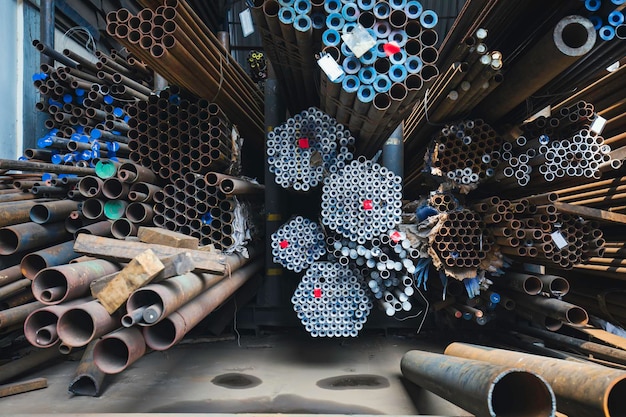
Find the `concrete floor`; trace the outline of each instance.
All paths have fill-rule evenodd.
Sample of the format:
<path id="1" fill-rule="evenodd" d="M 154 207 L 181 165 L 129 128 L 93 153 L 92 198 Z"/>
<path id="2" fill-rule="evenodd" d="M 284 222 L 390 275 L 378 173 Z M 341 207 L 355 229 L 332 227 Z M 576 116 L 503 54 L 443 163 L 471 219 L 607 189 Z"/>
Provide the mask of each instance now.
<path id="1" fill-rule="evenodd" d="M 412 337 L 365 335 L 356 339 L 312 339 L 305 334 L 295 331 L 289 334 L 275 334 L 263 336 L 244 335 L 239 339 L 216 341 L 202 339 L 180 344 L 167 351 L 150 353 L 122 373 L 108 378 L 102 395 L 98 398 L 73 396 L 66 390 L 78 362 L 64 362 L 32 374 L 27 378 L 43 376 L 48 379 L 48 388 L 41 390 L 0 399 L 0 415 L 115 413 L 197 413 L 228 414 L 239 413 L 328 414 L 472 416 L 457 407 L 403 380 L 399 368 L 400 359 L 406 351 L 418 348 L 436 351 L 441 347 L 420 341 Z"/>

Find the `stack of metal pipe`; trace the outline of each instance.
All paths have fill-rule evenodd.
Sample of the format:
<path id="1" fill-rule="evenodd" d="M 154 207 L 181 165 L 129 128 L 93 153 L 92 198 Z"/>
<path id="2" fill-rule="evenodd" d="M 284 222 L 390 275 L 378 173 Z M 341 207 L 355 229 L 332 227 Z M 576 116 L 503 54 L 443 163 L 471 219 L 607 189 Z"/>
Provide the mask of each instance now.
<path id="1" fill-rule="evenodd" d="M 316 87 L 319 73 L 314 54 L 319 51 L 320 36 L 325 24 L 326 15 L 324 9 L 324 2 L 319 0 L 283 0 L 279 1 L 271 0 L 266 1 L 256 0 L 251 10 L 257 28 L 261 33 L 264 49 L 281 84 L 290 86 L 284 92 L 290 111 L 294 114 L 309 107 L 319 105 L 319 94 Z"/>
<path id="2" fill-rule="evenodd" d="M 359 275 L 348 268 L 337 263 L 329 262 L 314 262 L 306 272 L 291 299 L 294 309 L 307 332 L 313 337 L 356 337 L 367 320 L 373 305 L 366 292 Z"/>
<path id="3" fill-rule="evenodd" d="M 169 0 L 164 2 L 144 0 L 140 2 L 147 7 L 135 16 L 126 9 L 110 12 L 107 16 L 107 33 L 117 39 L 134 54 L 143 60 L 171 83 L 182 87 L 198 96 L 216 103 L 223 109 L 251 143 L 260 144 L 263 136 L 263 98 L 257 86 L 208 29 L 185 1 Z"/>
<path id="4" fill-rule="evenodd" d="M 320 225 L 312 221 L 301 216 L 296 216 L 281 226 L 271 237 L 272 241 L 271 243 L 273 258 L 274 262 L 283 266 L 288 269 L 298 273 L 308 268 L 312 263 L 316 261 L 322 256 L 326 254 L 325 239 L 324 232 Z"/>
<path id="5" fill-rule="evenodd" d="M 502 138 L 497 134 L 495 130 L 481 119 L 475 120 L 466 120 L 447 125 L 441 129 L 433 139 L 426 152 L 426 156 L 422 158 L 418 157 L 413 158 L 411 164 L 414 168 L 405 180 L 405 188 L 417 188 L 421 185 L 420 181 L 424 179 L 424 171 L 441 182 L 449 183 L 451 187 L 460 189 L 464 194 L 475 188 L 481 183 L 494 176 L 501 157 Z"/>
<path id="6" fill-rule="evenodd" d="M 348 130 L 334 119 L 317 108 L 312 107 L 290 118 L 286 122 L 267 133 L 266 147 L 269 169 L 275 176 L 276 183 L 285 188 L 305 192 L 317 187 L 322 183 L 324 176 L 338 172 L 353 159 L 352 150 L 354 146 L 355 139 Z"/>
<path id="7" fill-rule="evenodd" d="M 127 109 L 131 116 L 129 136 L 130 159 L 158 174 L 161 179 L 173 181 L 190 173 L 205 174 L 210 171 L 225 170 L 233 164 L 233 155 L 237 152 L 236 141 L 233 137 L 233 126 L 218 105 L 207 100 L 182 97 L 180 89 L 174 85 L 156 95 L 152 95 L 148 100 L 139 102 Z"/>
<path id="8" fill-rule="evenodd" d="M 401 222 L 402 190 L 401 179 L 386 168 L 364 158 L 360 158 L 345 166 L 343 170 L 326 178 L 323 188 L 321 217 L 323 225 L 347 238 L 362 244 L 395 228 Z"/>

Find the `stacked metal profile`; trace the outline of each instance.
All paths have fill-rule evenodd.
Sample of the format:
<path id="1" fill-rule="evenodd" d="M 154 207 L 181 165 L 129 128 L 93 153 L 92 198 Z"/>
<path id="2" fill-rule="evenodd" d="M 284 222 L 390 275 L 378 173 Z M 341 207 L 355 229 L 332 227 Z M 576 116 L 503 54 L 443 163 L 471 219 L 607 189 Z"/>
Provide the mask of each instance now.
<path id="1" fill-rule="evenodd" d="M 276 182 L 284 188 L 306 192 L 319 186 L 327 175 L 336 173 L 352 160 L 353 156 L 352 151 L 355 139 L 347 129 L 325 113 L 318 109 L 312 107 L 288 119 L 285 123 L 268 132 L 266 144 L 269 168 L 270 172 L 274 173 Z"/>
<path id="2" fill-rule="evenodd" d="M 314 262 L 304 275 L 291 300 L 298 317 L 307 331 L 314 337 L 356 337 L 366 321 L 373 305 L 366 293 L 359 276 L 348 268 L 332 262 Z"/>
<path id="3" fill-rule="evenodd" d="M 408 187 L 415 186 L 415 182 L 423 178 L 424 171 L 443 182 L 449 183 L 452 187 L 461 188 L 466 192 L 477 187 L 481 183 L 494 176 L 500 160 L 501 154 L 502 139 L 495 130 L 481 119 L 467 120 L 449 124 L 442 128 L 434 137 L 421 164 L 421 169 L 418 165 L 405 182 Z"/>
<path id="4" fill-rule="evenodd" d="M 401 178 L 377 163 L 360 158 L 345 166 L 343 170 L 326 178 L 323 188 L 321 213 L 322 219 L 322 224 L 339 234 L 360 244 L 367 242 L 393 229 L 400 223 L 402 190 Z"/>
<path id="5" fill-rule="evenodd" d="M 259 144 L 263 136 L 263 98 L 257 86 L 239 65 L 235 62 L 213 34 L 206 27 L 185 1 L 169 0 L 164 2 L 144 0 L 140 2 L 146 7 L 136 17 L 125 8 L 107 14 L 107 33 L 117 39 L 134 54 L 143 60 L 171 83 L 178 85 L 198 96 L 215 103 L 223 109 L 251 143 Z"/>
<path id="6" fill-rule="evenodd" d="M 273 261 L 283 266 L 288 269 L 298 273 L 308 267 L 326 253 L 324 232 L 320 225 L 312 221 L 301 216 L 297 216 L 292 219 L 281 226 L 271 237 L 272 241 L 271 245 L 272 249 Z"/>

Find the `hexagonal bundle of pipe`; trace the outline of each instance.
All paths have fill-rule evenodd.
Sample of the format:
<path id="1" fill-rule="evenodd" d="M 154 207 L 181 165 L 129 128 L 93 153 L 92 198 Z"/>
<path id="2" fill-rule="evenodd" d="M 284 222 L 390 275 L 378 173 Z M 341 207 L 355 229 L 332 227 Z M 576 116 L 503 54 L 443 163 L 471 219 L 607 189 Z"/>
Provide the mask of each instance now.
<path id="1" fill-rule="evenodd" d="M 527 186 L 533 178 L 546 183 L 561 182 L 573 177 L 579 177 L 600 179 L 603 171 L 621 168 L 622 161 L 611 157 L 611 147 L 605 144 L 601 134 L 603 125 L 601 117 L 594 123 L 598 116 L 594 111 L 594 105 L 581 100 L 568 106 L 557 107 L 552 117 L 541 116 L 521 126 L 522 134 L 517 136 L 514 142 L 504 142 L 501 154 L 503 162 L 495 178 L 500 183 Z"/>
<path id="2" fill-rule="evenodd" d="M 343 70 L 344 74 L 331 80 L 323 74 L 321 88 L 322 108 L 346 126 L 364 142 L 359 144 L 359 152 L 366 154 L 373 154 L 396 126 L 412 109 L 407 103 L 413 102 L 424 85 L 434 80 L 439 73 L 435 64 L 438 58 L 437 48 L 438 35 L 434 28 L 438 21 L 437 14 L 431 10 L 425 10 L 420 2 L 403 0 L 382 1 L 370 0 L 361 0 L 357 2 L 343 2 L 339 0 L 328 0 L 324 5 L 327 12 L 326 29 L 322 35 L 323 53 L 329 54 Z M 356 54 L 351 50 L 350 45 L 355 48 Z"/>
<path id="3" fill-rule="evenodd" d="M 277 263 L 294 272 L 299 272 L 307 268 L 321 257 L 326 254 L 325 239 L 324 232 L 322 228 L 319 224 L 301 216 L 296 216 L 284 224 L 271 236 L 272 242 L 271 242 L 273 262 Z"/>
<path id="4" fill-rule="evenodd" d="M 466 193 L 475 188 L 483 181 L 493 176 L 498 165 L 502 140 L 495 130 L 481 119 L 466 120 L 450 124 L 441 129 L 433 139 L 427 151 L 425 159 L 425 170 L 442 182 L 446 182 L 455 188 L 459 188 L 461 192 Z"/>
<path id="5" fill-rule="evenodd" d="M 389 316 L 393 316 L 402 311 L 407 312 L 411 311 L 416 304 L 413 298 L 415 291 L 415 279 L 419 280 L 417 286 L 421 285 L 422 280 L 427 280 L 429 260 L 423 257 L 419 250 L 413 247 L 407 238 L 407 234 L 393 229 L 389 233 L 373 239 L 362 245 L 338 235 L 329 237 L 327 241 L 331 250 L 330 254 L 339 264 L 350 268 L 361 277 L 381 309 Z"/>
<path id="6" fill-rule="evenodd" d="M 182 177 L 188 172 L 204 174 L 210 171 L 223 170 L 230 166 L 234 145 L 231 137 L 233 130 L 232 125 L 219 106 L 204 99 L 182 98 L 180 89 L 174 85 L 165 90 L 158 96 L 153 95 L 146 101 L 141 101 L 127 110 L 133 118 L 129 121 L 131 128 L 128 134 L 130 139 L 129 146 L 131 150 L 130 159 L 149 168 L 164 180 L 175 180 Z"/>
<path id="7" fill-rule="evenodd" d="M 362 244 L 396 227 L 401 221 L 402 191 L 401 179 L 386 168 L 362 157 L 357 160 L 353 161 L 337 174 L 333 174 L 326 178 L 323 188 L 321 213 L 322 217 L 322 224 L 345 237 Z"/>
<path id="8" fill-rule="evenodd" d="M 485 234 L 485 224 L 477 213 L 466 209 L 446 212 L 439 226 L 434 229 L 430 238 L 432 247 L 447 268 L 466 268 L 477 269 L 490 251 L 493 241 Z"/>
<path id="9" fill-rule="evenodd" d="M 353 157 L 352 150 L 355 140 L 348 130 L 334 119 L 317 108 L 312 107 L 290 118 L 284 123 L 267 133 L 267 153 L 270 172 L 274 172 L 276 183 L 285 188 L 306 192 L 317 187 L 326 175 L 334 173 L 343 168 Z"/>
<path id="10" fill-rule="evenodd" d="M 306 272 L 291 299 L 294 309 L 305 328 L 313 337 L 356 337 L 366 321 L 373 306 L 358 276 L 348 268 L 332 262 L 314 262 Z"/>

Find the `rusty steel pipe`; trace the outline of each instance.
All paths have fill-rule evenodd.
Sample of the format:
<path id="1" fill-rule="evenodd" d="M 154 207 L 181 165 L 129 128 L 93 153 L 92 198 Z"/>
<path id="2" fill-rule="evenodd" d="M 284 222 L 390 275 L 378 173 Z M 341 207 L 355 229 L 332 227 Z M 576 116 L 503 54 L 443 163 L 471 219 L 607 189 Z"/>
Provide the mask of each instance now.
<path id="1" fill-rule="evenodd" d="M 540 279 L 543 285 L 543 291 L 551 294 L 556 297 L 560 297 L 564 296 L 569 292 L 570 288 L 569 282 L 564 278 L 559 276 L 551 275 L 540 275 L 538 278 Z"/>
<path id="2" fill-rule="evenodd" d="M 87 299 L 75 300 L 61 305 L 47 306 L 39 308 L 28 315 L 24 322 L 24 334 L 26 338 L 34 347 L 45 348 L 55 345 L 58 341 L 57 326 L 58 320 L 61 314 L 73 306 L 84 303 Z"/>
<path id="3" fill-rule="evenodd" d="M 143 224 L 151 222 L 154 214 L 151 206 L 145 203 L 133 202 L 127 206 L 126 211 L 126 215 L 127 219 L 133 223 L 138 224 Z"/>
<path id="4" fill-rule="evenodd" d="M 80 297 L 89 293 L 89 287 L 92 281 L 105 276 L 119 271 L 121 268 L 118 264 L 104 260 L 99 259 L 90 261 L 70 264 L 52 267 L 41 270 L 34 278 L 32 289 L 35 298 L 48 305 L 60 303 L 64 301 Z"/>
<path id="5" fill-rule="evenodd" d="M 626 404 L 623 400 L 626 394 L 626 372 L 595 365 L 555 359 L 534 355 L 462 343 L 452 343 L 445 350 L 446 355 L 488 362 L 506 366 L 515 366 L 541 375 L 551 386 L 557 397 L 559 411 L 571 416 L 584 417 L 616 417 L 626 415 Z"/>
<path id="6" fill-rule="evenodd" d="M 0 286 L 4 286 L 19 280 L 23 278 L 21 271 L 20 264 L 0 270 Z"/>
<path id="7" fill-rule="evenodd" d="M 26 318 L 34 311 L 44 306 L 45 305 L 37 301 L 36 301 L 7 309 L 0 311 L 0 329 L 10 328 L 11 326 L 23 323 Z"/>
<path id="8" fill-rule="evenodd" d="M 129 185 L 123 182 L 117 178 L 107 178 L 104 182 L 102 186 L 102 194 L 107 198 L 111 200 L 123 199 L 127 197 L 129 190 Z"/>
<path id="9" fill-rule="evenodd" d="M 82 209 L 82 213 L 85 218 L 92 220 L 98 220 L 103 219 L 106 217 L 104 213 L 104 201 L 100 199 L 94 198 L 89 198 L 83 202 Z"/>
<path id="10" fill-rule="evenodd" d="M 540 293 L 543 287 L 542 281 L 537 277 L 533 275 L 511 272 L 507 272 L 504 277 L 498 281 L 498 283 L 515 290 L 529 295 L 536 295 Z"/>
<path id="11" fill-rule="evenodd" d="M 10 202 L 0 204 L 0 227 L 18 224 L 28 222 L 30 219 L 30 211 L 31 207 L 47 200 L 26 200 L 28 201 Z"/>
<path id="12" fill-rule="evenodd" d="M 78 257 L 80 255 L 73 251 L 74 240 L 73 240 L 60 244 L 28 254 L 21 259 L 20 269 L 23 276 L 30 280 L 33 280 L 38 272 L 49 267 L 65 264 L 71 260 Z"/>
<path id="13" fill-rule="evenodd" d="M 588 321 L 588 317 L 587 313 L 583 308 L 561 300 L 539 296 L 528 297 L 517 293 L 513 298 L 518 305 L 533 311 L 562 321 L 568 323 L 579 325 L 585 325 Z"/>
<path id="14" fill-rule="evenodd" d="M 93 175 L 96 171 L 91 168 L 84 168 L 72 166 L 38 162 L 24 161 L 18 161 L 6 159 L 0 159 L 0 170 L 19 170 L 27 172 L 38 172 L 61 173 L 83 175 Z"/>
<path id="15" fill-rule="evenodd" d="M 71 236 L 65 230 L 64 222 L 42 225 L 33 222 L 29 222 L 11 226 L 6 226 L 0 229 L 0 255 L 10 255 L 22 251 L 56 243 L 67 239 Z"/>
<path id="16" fill-rule="evenodd" d="M 154 194 L 158 191 L 162 190 L 162 188 L 145 182 L 136 182 L 131 185 L 129 194 L 128 196 L 131 201 L 140 202 L 148 202 L 154 200 Z"/>
<path id="17" fill-rule="evenodd" d="M 77 210 L 79 203 L 75 201 L 67 200 L 60 200 L 62 201 L 47 202 L 33 205 L 30 210 L 30 220 L 39 224 L 44 224 L 56 222 L 63 220 L 73 211 Z"/>
<path id="18" fill-rule="evenodd" d="M 88 198 L 96 198 L 102 196 L 102 192 L 103 180 L 96 176 L 84 176 L 79 182 L 77 187 L 81 195 Z"/>
<path id="19" fill-rule="evenodd" d="M 20 292 L 26 288 L 30 287 L 31 280 L 27 279 L 22 279 L 0 287 L 0 300 L 8 298 Z"/>
<path id="20" fill-rule="evenodd" d="M 111 316 L 101 304 L 96 299 L 83 304 L 71 307 L 60 316 L 57 326 L 57 332 L 62 343 L 70 347 L 81 347 L 86 345 L 93 340 L 121 326 L 117 316 Z"/>
<path id="21" fill-rule="evenodd" d="M 123 163 L 119 168 L 117 174 L 118 178 L 122 181 L 128 183 L 145 182 L 150 184 L 154 184 L 158 183 L 158 177 L 149 169 L 139 165 L 131 163 Z"/>
<path id="22" fill-rule="evenodd" d="M 105 237 L 111 236 L 111 222 L 107 220 L 102 221 L 98 222 L 82 227 L 75 232 L 74 237 L 75 238 L 82 233 Z"/>
<path id="23" fill-rule="evenodd" d="M 124 239 L 130 236 L 136 236 L 138 229 L 137 224 L 134 223 L 127 218 L 119 218 L 114 221 L 110 225 L 110 231 L 112 236 L 118 239 Z"/>
<path id="24" fill-rule="evenodd" d="M 534 417 L 555 415 L 556 405 L 554 393 L 546 381 L 536 373 L 525 371 L 514 365 L 503 366 L 479 361 L 452 357 L 423 351 L 412 350 L 404 354 L 401 361 L 401 369 L 403 376 L 413 383 L 426 389 L 478 416 L 504 417 L 523 416 Z"/>
<path id="25" fill-rule="evenodd" d="M 133 317 L 136 310 L 144 309 L 142 316 L 143 320 L 137 323 L 144 326 L 154 325 L 205 290 L 228 277 L 224 274 L 214 274 L 204 273 L 200 274 L 190 273 L 167 279 L 161 282 L 145 286 L 133 292 L 128 299 L 126 304 L 128 316 Z M 260 253 L 256 248 L 250 248 L 250 258 L 245 258 L 237 253 L 226 256 L 226 264 L 231 271 L 242 267 Z"/>
<path id="26" fill-rule="evenodd" d="M 75 395 L 79 395 L 95 397 L 99 396 L 106 374 L 99 370 L 95 364 L 93 358 L 93 352 L 97 341 L 94 340 L 88 344 L 83 354 L 80 362 L 69 385 L 68 390 Z"/>
<path id="27" fill-rule="evenodd" d="M 155 325 L 144 328 L 143 333 L 147 345 L 155 350 L 165 350 L 177 343 L 196 325 L 231 296 L 251 277 L 263 267 L 263 260 L 259 259 L 233 272 L 230 276 L 214 285 Z"/>
<path id="28" fill-rule="evenodd" d="M 37 368 L 53 359 L 57 359 L 61 356 L 57 349 L 38 349 L 33 351 L 21 358 L 12 361 L 4 365 L 0 366 L 0 384 L 4 384 L 5 382 L 13 380 L 16 377 Z"/>
<path id="29" fill-rule="evenodd" d="M 146 352 L 146 345 L 141 330 L 135 327 L 131 327 L 118 330 L 105 336 L 96 342 L 93 355 L 95 364 L 100 370 L 106 374 L 116 374 L 121 372 L 143 356 Z"/>

